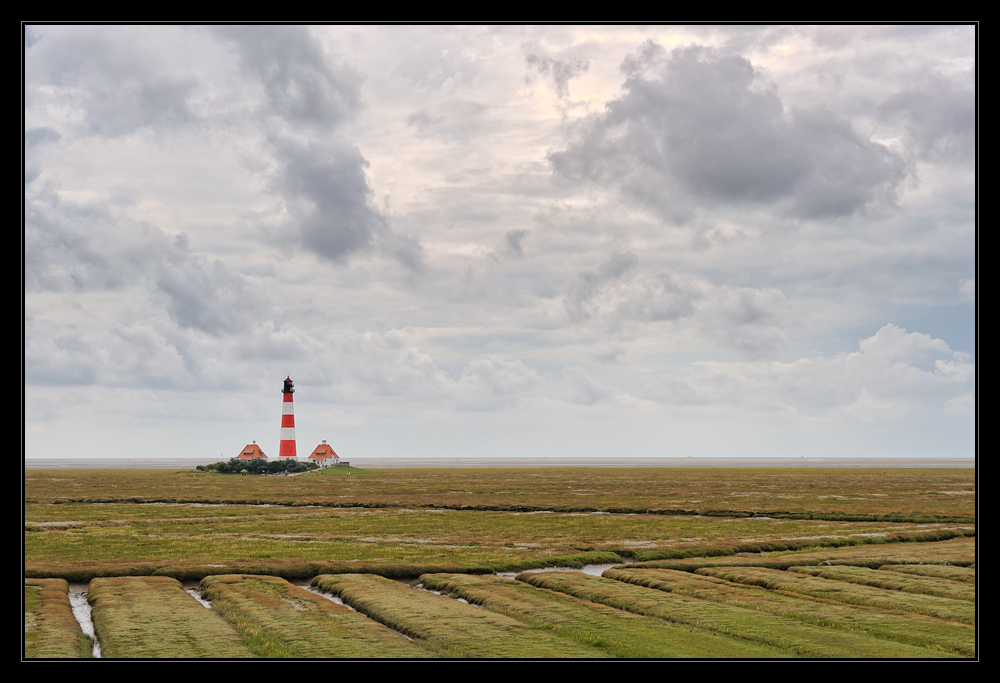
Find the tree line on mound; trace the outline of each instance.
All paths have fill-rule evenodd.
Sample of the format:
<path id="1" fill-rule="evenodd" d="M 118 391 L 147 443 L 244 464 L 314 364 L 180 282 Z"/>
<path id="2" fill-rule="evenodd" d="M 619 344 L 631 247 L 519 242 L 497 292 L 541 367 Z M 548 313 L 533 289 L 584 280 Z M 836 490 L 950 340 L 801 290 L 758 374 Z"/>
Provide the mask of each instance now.
<path id="1" fill-rule="evenodd" d="M 313 462 L 304 463 L 289 459 L 270 461 L 263 458 L 256 458 L 249 460 L 243 460 L 235 457 L 226 462 L 222 462 L 206 465 L 200 465 L 195 468 L 200 471 L 216 471 L 221 473 L 232 474 L 238 473 L 259 474 L 295 473 L 318 469 L 317 465 Z"/>

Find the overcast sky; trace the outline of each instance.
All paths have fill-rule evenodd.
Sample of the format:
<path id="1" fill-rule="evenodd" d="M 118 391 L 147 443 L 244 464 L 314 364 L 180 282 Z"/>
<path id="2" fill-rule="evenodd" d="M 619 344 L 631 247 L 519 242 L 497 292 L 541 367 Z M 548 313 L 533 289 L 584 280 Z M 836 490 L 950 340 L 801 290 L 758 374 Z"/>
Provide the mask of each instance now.
<path id="1" fill-rule="evenodd" d="M 973 457 L 975 448 L 976 38 L 974 26 L 672 27 L 313 27 L 28 26 L 24 36 L 24 156 L 25 450 L 27 457 L 233 457 L 252 440 L 277 457 L 283 377 L 293 378 L 299 456 L 326 439 L 349 461 L 371 456 L 706 456 Z"/>

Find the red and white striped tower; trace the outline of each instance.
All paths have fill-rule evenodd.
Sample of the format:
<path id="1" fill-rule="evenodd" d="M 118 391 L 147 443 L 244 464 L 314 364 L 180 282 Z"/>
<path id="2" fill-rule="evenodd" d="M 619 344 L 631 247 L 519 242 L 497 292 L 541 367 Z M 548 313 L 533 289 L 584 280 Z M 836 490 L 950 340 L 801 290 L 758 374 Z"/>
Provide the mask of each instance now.
<path id="1" fill-rule="evenodd" d="M 281 429 L 281 436 L 279 452 L 280 457 L 296 458 L 296 446 L 294 424 L 293 399 L 294 387 L 292 380 L 287 375 L 285 380 L 284 380 Z"/>

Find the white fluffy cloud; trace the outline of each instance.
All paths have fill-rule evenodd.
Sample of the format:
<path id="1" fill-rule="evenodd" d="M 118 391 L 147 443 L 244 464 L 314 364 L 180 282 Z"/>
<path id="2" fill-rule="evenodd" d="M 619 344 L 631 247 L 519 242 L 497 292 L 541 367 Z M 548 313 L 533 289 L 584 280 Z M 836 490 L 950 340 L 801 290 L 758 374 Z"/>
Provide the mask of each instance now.
<path id="1" fill-rule="evenodd" d="M 806 358 L 791 362 L 697 362 L 685 381 L 702 394 L 706 403 L 727 402 L 747 409 L 778 411 L 789 409 L 805 413 L 842 417 L 846 419 L 867 421 L 911 419 L 927 413 L 942 413 L 945 405 L 967 394 L 974 381 L 974 369 L 967 354 L 953 351 L 944 341 L 887 324 L 870 337 L 860 340 L 857 351 L 840 353 L 828 358 Z"/>

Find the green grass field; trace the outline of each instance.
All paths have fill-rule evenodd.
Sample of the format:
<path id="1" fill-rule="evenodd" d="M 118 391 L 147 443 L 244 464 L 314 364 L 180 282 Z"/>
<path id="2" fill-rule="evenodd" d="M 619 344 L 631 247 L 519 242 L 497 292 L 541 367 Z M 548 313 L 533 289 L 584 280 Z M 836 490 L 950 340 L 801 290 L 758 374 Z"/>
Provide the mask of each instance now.
<path id="1" fill-rule="evenodd" d="M 579 642 L 543 627 L 530 624 L 456 600 L 413 588 L 395 581 L 371 575 L 322 575 L 313 580 L 313 585 L 322 590 L 336 595 L 359 611 L 422 643 L 440 656 L 455 658 L 597 658 L 606 656 L 599 647 Z"/>
<path id="2" fill-rule="evenodd" d="M 816 598 L 892 610 L 898 610 L 971 625 L 975 623 L 975 605 L 967 601 L 927 595 L 918 595 L 880 588 L 809 576 L 794 572 L 752 567 L 727 567 L 723 568 L 701 568 L 696 573 L 725 579 L 732 582 L 760 586 L 768 589 L 793 593 Z"/>
<path id="3" fill-rule="evenodd" d="M 25 566 L 28 576 L 89 580 L 95 576 L 160 574 L 199 579 L 223 569 L 233 573 L 272 573 L 289 578 L 308 578 L 318 573 L 350 571 L 350 564 L 415 565 L 415 574 L 468 569 L 515 570 L 545 565 L 545 559 L 599 550 L 644 560 L 858 544 L 877 544 L 908 537 L 934 538 L 974 533 L 972 472 L 960 470 L 900 470 L 877 476 L 867 471 L 773 469 L 559 469 L 355 471 L 350 477 L 335 469 L 292 477 L 254 477 L 148 470 L 26 471 Z M 857 487 L 873 487 L 862 497 Z"/>
<path id="4" fill-rule="evenodd" d="M 92 605 L 95 630 L 105 658 L 244 658 L 252 655 L 233 628 L 214 612 L 204 607 L 184 591 L 180 583 L 168 577 L 95 578 L 90 584 L 88 599 Z"/>
<path id="5" fill-rule="evenodd" d="M 213 609 L 235 627 L 255 656 L 271 658 L 419 658 L 432 656 L 427 650 L 411 642 L 398 633 L 341 605 L 292 585 L 283 579 L 266 576 L 227 575 L 206 578 L 201 584 L 202 596 L 211 601 Z"/>
<path id="6" fill-rule="evenodd" d="M 910 593 L 916 593 L 975 602 L 975 587 L 967 583 L 958 582 L 945 578 L 916 577 L 884 572 L 861 567 L 808 567 L 801 566 L 789 568 L 791 572 L 807 574 L 812 576 Z"/>
<path id="7" fill-rule="evenodd" d="M 60 579 L 26 579 L 24 583 L 24 657 L 29 658 L 92 658 L 92 642 L 83 632 L 73 615 L 69 599 L 67 581 Z"/>
<path id="8" fill-rule="evenodd" d="M 748 609 L 742 607 L 624 583 L 615 580 L 574 573 L 521 574 L 517 579 L 537 587 L 556 591 L 630 612 L 654 617 L 773 648 L 778 657 L 838 658 L 939 657 L 942 652 L 899 643 L 874 640 L 863 634 L 811 625 L 784 615 Z"/>
<path id="9" fill-rule="evenodd" d="M 643 658 L 756 658 L 781 656 L 782 652 L 767 646 L 718 634 L 712 631 L 621 610 L 546 590 L 540 590 L 525 583 L 493 576 L 449 575 L 427 575 L 420 578 L 424 586 L 540 628 L 551 630 L 577 642 L 597 647 L 608 657 Z"/>
<path id="10" fill-rule="evenodd" d="M 956 655 L 971 656 L 975 654 L 975 629 L 966 625 L 910 613 L 846 604 L 832 600 L 812 599 L 760 587 L 730 582 L 723 579 L 674 570 L 620 568 L 607 570 L 603 576 L 614 580 L 705 600 L 784 616 L 813 626 L 840 630 Z M 890 652 L 892 644 L 885 644 Z"/>
<path id="11" fill-rule="evenodd" d="M 975 657 L 975 490 L 972 470 L 563 469 L 450 470 L 322 471 L 291 477 L 244 477 L 186 471 L 27 471 L 25 475 L 25 575 L 25 624 L 25 656 L 78 656 L 42 653 L 42 578 L 88 581 L 99 641 L 108 657 L 595 658 L 888 658 Z M 491 575 L 495 572 L 591 564 L 620 565 L 631 558 L 639 562 L 607 571 L 605 578 L 569 573 L 520 574 L 517 582 Z M 286 580 L 307 581 L 345 600 L 357 613 L 294 586 Z M 184 592 L 176 579 L 198 579 L 213 609 L 207 609 Z M 418 579 L 443 596 L 382 577 Z"/>
<path id="12" fill-rule="evenodd" d="M 924 576 L 938 578 L 944 578 L 970 584 L 976 584 L 976 574 L 974 566 L 948 566 L 930 565 L 884 565 L 878 568 L 882 570 L 918 576 Z"/>
<path id="13" fill-rule="evenodd" d="M 25 503 L 78 502 L 183 502 L 362 507 L 467 509 L 513 511 L 609 512 L 739 516 L 799 517 L 834 520 L 850 518 L 863 521 L 974 522 L 974 471 L 968 470 L 736 468 L 614 468 L 398 469 L 367 471 L 337 467 L 293 477 L 244 477 L 191 471 L 135 470 L 26 470 L 25 475 Z"/>

